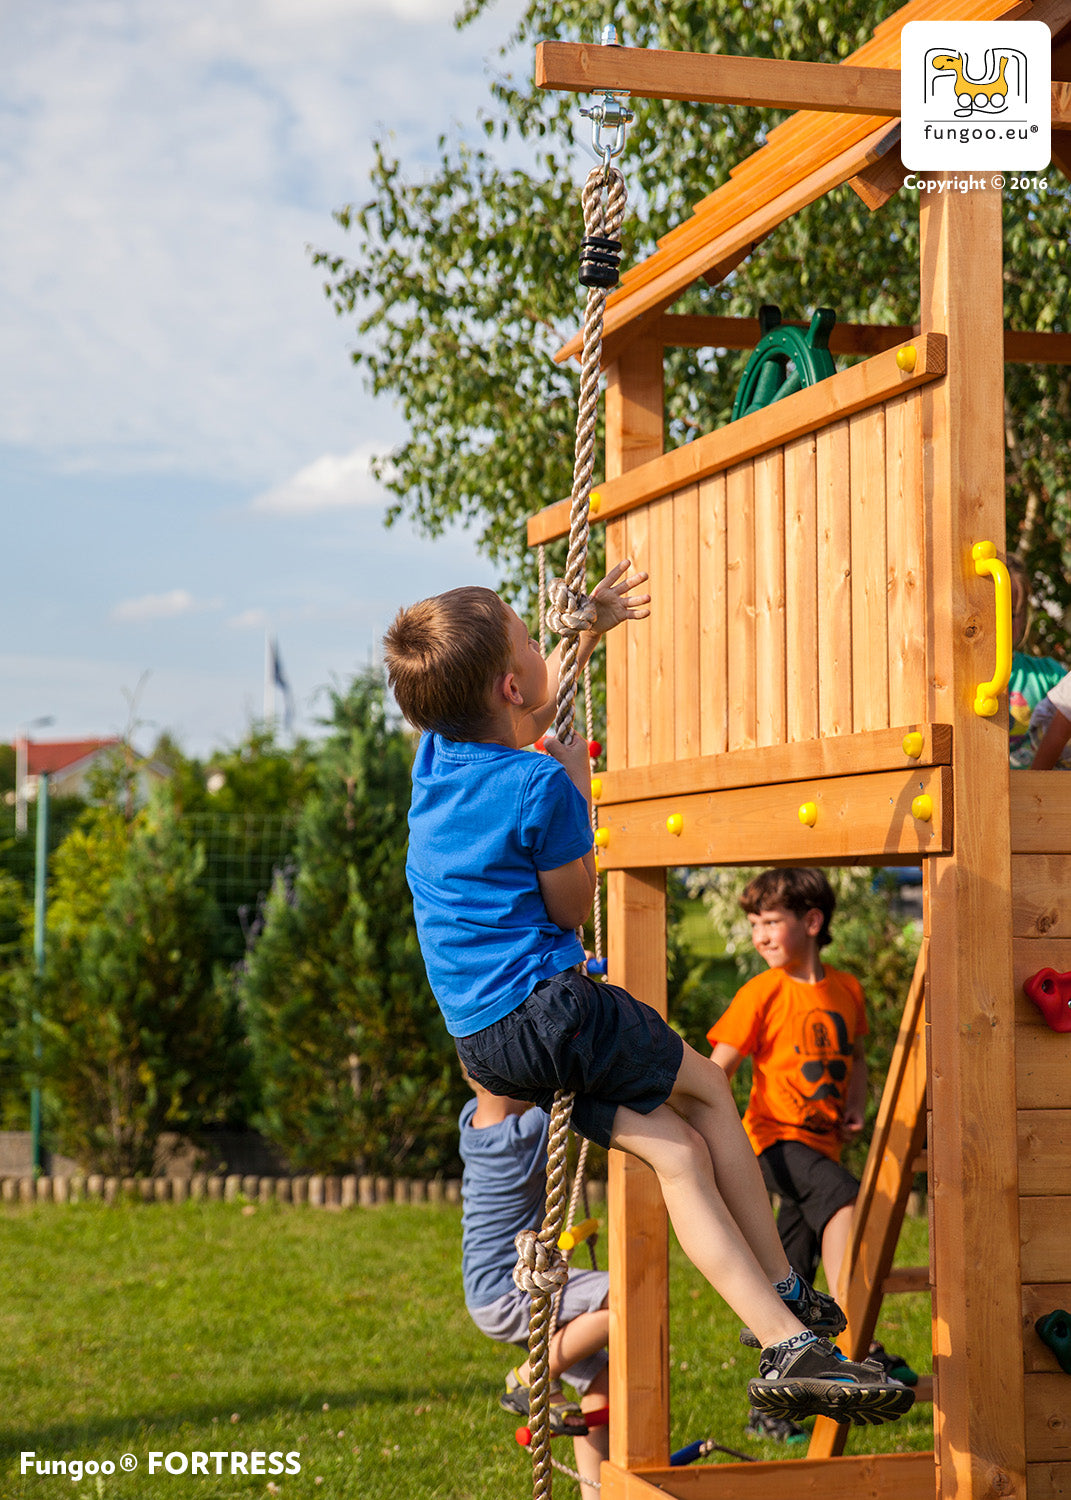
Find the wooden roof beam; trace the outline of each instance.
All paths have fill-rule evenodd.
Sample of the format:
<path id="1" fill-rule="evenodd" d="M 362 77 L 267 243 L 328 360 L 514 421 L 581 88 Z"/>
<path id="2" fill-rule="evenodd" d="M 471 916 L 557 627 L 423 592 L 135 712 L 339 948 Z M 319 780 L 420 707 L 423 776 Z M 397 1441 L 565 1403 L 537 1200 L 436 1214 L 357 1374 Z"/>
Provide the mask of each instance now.
<path id="1" fill-rule="evenodd" d="M 539 88 L 578 92 L 625 90 L 633 96 L 770 108 L 899 117 L 900 111 L 900 70 L 813 62 L 547 41 L 537 44 L 535 82 Z"/>
<path id="2" fill-rule="evenodd" d="M 548 41 L 537 44 L 535 82 L 539 88 L 575 92 L 622 90 L 636 97 L 675 99 L 696 102 L 896 118 L 900 117 L 900 69 L 671 51 Z M 1071 130 L 1071 88 L 1059 81 L 1052 84 L 1052 127 L 1058 130 Z"/>
<path id="3" fill-rule="evenodd" d="M 666 347 L 720 348 L 736 350 L 754 349 L 761 335 L 758 319 L 699 314 L 676 314 L 665 312 L 648 325 L 645 332 Z M 918 327 L 837 322 L 829 334 L 830 353 L 851 356 L 870 356 L 898 346 L 920 335 Z M 1041 331 L 1006 329 L 1004 336 L 1004 358 L 1007 363 L 1071 364 L 1071 334 Z M 782 326 L 808 327 L 807 321 L 786 319 Z"/>

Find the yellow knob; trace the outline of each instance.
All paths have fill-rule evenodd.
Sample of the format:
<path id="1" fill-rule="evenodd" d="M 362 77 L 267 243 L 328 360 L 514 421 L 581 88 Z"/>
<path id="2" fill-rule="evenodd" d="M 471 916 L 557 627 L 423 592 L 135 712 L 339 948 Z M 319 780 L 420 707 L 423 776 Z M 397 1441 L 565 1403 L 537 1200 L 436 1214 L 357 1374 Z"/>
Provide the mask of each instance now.
<path id="1" fill-rule="evenodd" d="M 594 865 L 596 874 L 601 873 L 601 863 L 597 853 L 594 855 Z"/>
<path id="2" fill-rule="evenodd" d="M 917 349 L 913 346 L 908 345 L 898 350 L 896 356 L 896 364 L 903 373 L 911 373 L 915 370 L 917 362 Z"/>
<path id="3" fill-rule="evenodd" d="M 912 806 L 912 816 L 919 821 L 928 822 L 932 820 L 933 806 L 932 798 L 927 794 L 920 794 L 913 799 Z"/>
<path id="4" fill-rule="evenodd" d="M 815 802 L 806 802 L 799 807 L 798 813 L 799 821 L 806 826 L 812 827 L 816 824 L 818 812 Z"/>
<path id="5" fill-rule="evenodd" d="M 902 746 L 904 754 L 911 758 L 919 758 L 922 753 L 924 742 L 923 735 L 919 732 L 911 732 L 903 737 Z"/>
<path id="6" fill-rule="evenodd" d="M 599 492 L 595 491 L 590 493 L 589 500 L 589 508 L 592 514 L 597 514 L 600 508 L 601 502 L 601 496 Z"/>
<path id="7" fill-rule="evenodd" d="M 604 826 L 596 829 L 594 835 L 594 843 L 600 848 L 604 848 L 608 845 L 610 838 L 610 832 L 609 828 Z"/>
<path id="8" fill-rule="evenodd" d="M 598 800 L 601 798 L 603 786 L 601 777 L 593 777 L 591 781 L 591 791 L 593 800 Z"/>
<path id="9" fill-rule="evenodd" d="M 681 835 L 683 828 L 683 816 L 680 814 L 673 814 L 668 817 L 666 823 L 667 831 L 671 834 L 677 836 Z"/>

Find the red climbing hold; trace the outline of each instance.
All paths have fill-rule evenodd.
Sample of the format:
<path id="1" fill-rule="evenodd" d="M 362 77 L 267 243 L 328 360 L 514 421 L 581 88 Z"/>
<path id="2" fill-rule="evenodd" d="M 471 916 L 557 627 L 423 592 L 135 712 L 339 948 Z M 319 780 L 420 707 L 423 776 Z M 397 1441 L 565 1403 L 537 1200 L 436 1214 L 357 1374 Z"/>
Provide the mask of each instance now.
<path id="1" fill-rule="evenodd" d="M 1058 973 L 1050 968 L 1043 968 L 1025 980 L 1023 986 L 1025 994 L 1037 1007 L 1048 1025 L 1055 1031 L 1061 1033 L 1071 1033 L 1071 973 Z"/>

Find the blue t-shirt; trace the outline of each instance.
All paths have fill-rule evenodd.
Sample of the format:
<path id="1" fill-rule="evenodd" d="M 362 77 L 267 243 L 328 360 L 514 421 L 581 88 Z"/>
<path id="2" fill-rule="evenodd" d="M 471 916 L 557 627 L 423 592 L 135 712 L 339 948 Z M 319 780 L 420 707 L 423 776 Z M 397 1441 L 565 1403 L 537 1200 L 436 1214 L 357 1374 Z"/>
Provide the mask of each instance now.
<path id="1" fill-rule="evenodd" d="M 583 948 L 575 932 L 562 930 L 549 916 L 540 891 L 537 872 L 554 870 L 581 857 L 593 846 L 588 806 L 560 764 L 545 755 L 492 743 L 451 741 L 436 734 L 423 735 L 414 762 L 407 871 L 420 944 L 430 984 L 452 1036 L 469 1036 L 503 1018 L 525 1001 L 537 983 L 583 960 Z"/>
<path id="2" fill-rule="evenodd" d="M 460 1112 L 460 1152 L 463 1163 L 462 1272 L 466 1307 L 482 1308 L 513 1289 L 512 1272 L 517 1260 L 514 1237 L 523 1230 L 539 1227 L 543 1220 L 546 1183 L 546 1157 L 549 1117 L 537 1106 L 492 1125 L 477 1129 L 470 1124 L 478 1101 L 470 1098 Z"/>

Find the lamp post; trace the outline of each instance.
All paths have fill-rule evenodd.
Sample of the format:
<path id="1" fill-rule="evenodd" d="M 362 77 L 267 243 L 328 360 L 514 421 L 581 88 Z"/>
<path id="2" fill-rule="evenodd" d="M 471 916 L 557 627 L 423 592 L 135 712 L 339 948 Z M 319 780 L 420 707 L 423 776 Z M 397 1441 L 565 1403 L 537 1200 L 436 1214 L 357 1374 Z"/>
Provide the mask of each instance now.
<path id="1" fill-rule="evenodd" d="M 50 774 L 46 771 L 40 775 L 37 803 L 35 852 L 34 965 L 35 971 L 33 1025 L 35 1063 L 41 1054 L 39 992 L 45 968 L 45 923 L 47 907 L 47 872 Z M 41 1095 L 39 1086 L 35 1083 L 31 1090 L 31 1136 L 32 1168 L 35 1179 L 41 1175 L 42 1166 Z"/>
<path id="2" fill-rule="evenodd" d="M 54 721 L 53 716 L 49 715 L 36 718 L 19 727 L 16 733 L 15 746 L 16 767 L 15 772 L 15 835 L 20 837 L 26 835 L 28 824 L 25 786 L 28 775 L 28 754 L 30 730 L 51 725 Z"/>

